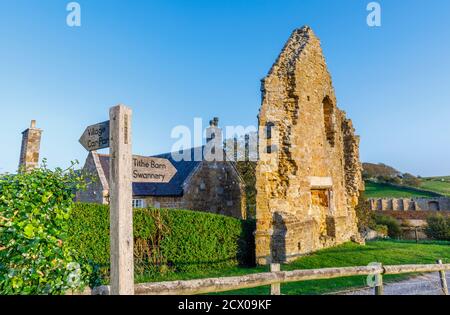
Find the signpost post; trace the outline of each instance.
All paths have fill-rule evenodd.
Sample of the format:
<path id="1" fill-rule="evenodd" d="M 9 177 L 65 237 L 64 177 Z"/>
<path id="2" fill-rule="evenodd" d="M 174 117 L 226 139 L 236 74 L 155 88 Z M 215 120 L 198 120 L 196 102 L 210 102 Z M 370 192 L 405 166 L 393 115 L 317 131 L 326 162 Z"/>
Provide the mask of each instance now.
<path id="1" fill-rule="evenodd" d="M 111 272 L 110 276 L 111 292 L 112 295 L 134 295 L 134 290 L 133 226 L 132 199 L 132 182 L 131 178 L 132 160 L 131 123 L 132 113 L 131 109 L 122 105 L 119 105 L 110 109 L 110 176 L 110 242 Z"/>
<path id="2" fill-rule="evenodd" d="M 110 272 L 111 295 L 134 295 L 133 221 L 132 196 L 132 182 L 145 183 L 169 183 L 177 171 L 170 161 L 166 159 L 137 156 L 132 156 L 132 135 L 131 126 L 132 110 L 124 105 L 119 105 L 111 108 L 109 114 L 111 120 L 87 127 L 79 141 L 88 151 L 92 151 L 110 147 L 110 258 L 111 265 Z"/>
<path id="3" fill-rule="evenodd" d="M 119 105 L 111 108 L 109 113 L 110 121 L 103 122 L 98 124 L 87 127 L 79 141 L 88 151 L 92 151 L 110 147 L 110 255 L 111 269 L 110 273 L 111 295 L 134 295 L 133 223 L 132 202 L 132 150 L 131 123 L 132 113 L 131 109 L 123 105 Z"/>

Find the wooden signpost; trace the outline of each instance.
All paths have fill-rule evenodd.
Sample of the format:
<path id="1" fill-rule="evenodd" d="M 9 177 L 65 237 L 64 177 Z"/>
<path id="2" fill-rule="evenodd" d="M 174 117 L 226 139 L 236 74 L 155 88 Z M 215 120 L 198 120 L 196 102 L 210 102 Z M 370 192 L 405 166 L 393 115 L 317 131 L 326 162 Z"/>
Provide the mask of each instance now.
<path id="1" fill-rule="evenodd" d="M 87 127 L 83 134 L 79 140 L 79 141 L 86 150 L 92 151 L 110 147 L 110 122 L 106 121 L 98 124 Z"/>
<path id="2" fill-rule="evenodd" d="M 109 114 L 111 120 L 87 127 L 79 141 L 89 152 L 110 147 L 110 255 L 111 268 L 110 275 L 111 295 L 134 295 L 134 267 L 133 242 L 132 182 L 147 183 L 168 183 L 177 172 L 175 168 L 170 161 L 166 159 L 137 156 L 132 156 L 132 132 L 131 128 L 132 110 L 124 105 L 119 105 L 111 108 Z"/>
<path id="3" fill-rule="evenodd" d="M 112 295 L 134 295 L 134 282 L 133 223 L 132 200 L 132 182 L 131 178 L 132 158 L 132 136 L 131 123 L 132 113 L 131 109 L 122 105 L 110 108 L 110 220 L 110 250 L 111 272 L 110 276 L 111 290 Z"/>
<path id="4" fill-rule="evenodd" d="M 124 105 L 119 105 L 111 108 L 109 114 L 111 120 L 87 127 L 79 141 L 85 148 L 89 151 L 110 147 L 110 260 L 111 266 L 110 273 L 111 295 L 134 295 L 134 268 L 133 245 L 133 224 L 132 201 L 132 182 L 131 178 L 132 160 L 132 147 L 131 126 L 132 110 Z"/>

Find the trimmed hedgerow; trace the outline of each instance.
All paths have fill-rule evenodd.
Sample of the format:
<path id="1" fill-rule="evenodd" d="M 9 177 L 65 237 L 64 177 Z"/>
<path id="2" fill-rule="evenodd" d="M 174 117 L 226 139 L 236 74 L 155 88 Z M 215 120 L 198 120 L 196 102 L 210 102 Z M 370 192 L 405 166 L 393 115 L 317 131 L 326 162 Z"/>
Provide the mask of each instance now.
<path id="1" fill-rule="evenodd" d="M 137 274 L 186 272 L 220 268 L 238 265 L 252 265 L 254 260 L 254 247 L 253 233 L 255 226 L 254 221 L 244 221 L 229 217 L 201 212 L 185 210 L 165 209 L 135 209 L 133 216 L 135 268 Z M 91 204 L 76 204 L 70 222 L 69 234 L 71 244 L 78 254 L 78 259 L 88 263 L 95 268 L 104 280 L 108 278 L 109 264 L 109 210 L 107 206 Z"/>

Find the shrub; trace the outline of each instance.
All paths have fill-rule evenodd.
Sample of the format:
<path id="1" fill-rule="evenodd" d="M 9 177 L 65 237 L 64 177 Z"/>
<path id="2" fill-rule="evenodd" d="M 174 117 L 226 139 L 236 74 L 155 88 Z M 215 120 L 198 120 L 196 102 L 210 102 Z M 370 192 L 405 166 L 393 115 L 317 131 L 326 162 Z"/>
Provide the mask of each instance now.
<path id="1" fill-rule="evenodd" d="M 138 274 L 153 274 L 196 271 L 226 267 L 241 264 L 249 265 L 253 263 L 254 242 L 253 233 L 255 226 L 254 221 L 243 221 L 233 218 L 208 213 L 185 210 L 165 209 L 150 209 L 135 209 L 133 217 L 135 269 Z M 69 237 L 71 245 L 76 249 L 78 259 L 91 265 L 99 272 L 93 276 L 101 275 L 103 282 L 107 282 L 109 271 L 109 211 L 107 206 L 91 204 L 76 204 L 74 211 L 70 220 Z M 97 280 L 94 276 L 91 281 Z"/>
<path id="2" fill-rule="evenodd" d="M 402 236 L 402 232 L 401 227 L 398 221 L 392 217 L 381 215 L 376 214 L 375 216 L 374 214 L 374 221 L 376 225 L 386 226 L 388 231 L 388 236 L 391 238 L 399 238 Z"/>
<path id="3" fill-rule="evenodd" d="M 432 239 L 449 241 L 450 239 L 450 217 L 444 217 L 441 215 L 436 215 L 432 216 L 427 217 L 427 226 L 425 230 L 426 235 Z"/>
<path id="4" fill-rule="evenodd" d="M 67 225 L 73 203 L 73 190 L 82 188 L 83 178 L 75 173 L 71 167 L 67 170 L 57 169 L 53 171 L 45 168 L 45 160 L 43 167 L 29 172 L 22 172 L 16 175 L 4 175 L 0 177 L 0 294 L 62 294 L 69 289 L 78 289 L 82 287 L 85 273 L 81 270 L 79 264 L 74 260 L 70 249 L 67 245 Z"/>
<path id="5" fill-rule="evenodd" d="M 418 187 L 421 185 L 422 181 L 417 177 L 408 173 L 404 173 L 406 174 L 403 174 L 403 184 L 409 186 Z"/>
<path id="6" fill-rule="evenodd" d="M 373 230 L 377 232 L 380 236 L 381 235 L 387 236 L 388 234 L 388 226 L 384 225 L 375 225 L 373 228 Z"/>
<path id="7" fill-rule="evenodd" d="M 365 198 L 363 193 L 362 192 L 359 196 L 358 200 L 358 204 L 355 208 L 355 210 L 358 222 L 358 229 L 360 232 L 364 232 L 373 225 L 373 220 L 372 215 L 373 213 L 370 207 L 370 204 L 366 198 Z"/>

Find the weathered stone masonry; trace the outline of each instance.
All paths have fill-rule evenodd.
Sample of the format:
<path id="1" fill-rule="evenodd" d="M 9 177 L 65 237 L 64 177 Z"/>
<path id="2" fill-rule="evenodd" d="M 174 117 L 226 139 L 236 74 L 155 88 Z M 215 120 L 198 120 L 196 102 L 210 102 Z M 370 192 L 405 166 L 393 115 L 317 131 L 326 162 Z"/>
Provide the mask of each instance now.
<path id="1" fill-rule="evenodd" d="M 300 255 L 347 241 L 358 235 L 355 211 L 360 190 L 364 189 L 359 158 L 359 137 L 355 136 L 354 129 L 350 120 L 346 118 L 346 114 L 337 108 L 335 94 L 319 41 L 308 26 L 294 31 L 266 78 L 262 80 L 262 104 L 259 115 L 259 136 L 260 157 L 256 172 L 257 206 L 256 252 L 258 264 L 264 264 L 275 261 L 282 262 L 292 260 Z"/>

